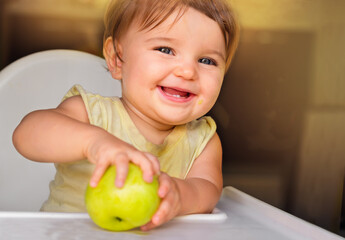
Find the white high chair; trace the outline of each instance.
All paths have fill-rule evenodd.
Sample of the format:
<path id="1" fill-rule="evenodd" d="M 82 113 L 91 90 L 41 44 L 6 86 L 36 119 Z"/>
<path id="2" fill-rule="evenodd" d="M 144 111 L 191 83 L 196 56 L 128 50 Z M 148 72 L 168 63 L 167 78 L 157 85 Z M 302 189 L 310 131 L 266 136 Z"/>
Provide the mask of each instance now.
<path id="1" fill-rule="evenodd" d="M 30 55 L 16 61 L 8 66 L 0 72 L 0 211 L 38 211 L 42 203 L 47 199 L 49 192 L 49 183 L 53 178 L 56 171 L 52 163 L 38 163 L 27 160 L 18 153 L 13 146 L 12 141 L 12 132 L 26 114 L 34 110 L 57 107 L 65 93 L 75 84 L 81 84 L 86 90 L 106 96 L 121 96 L 121 91 L 120 82 L 113 79 L 107 71 L 104 59 L 90 54 L 71 50 L 50 50 Z"/>

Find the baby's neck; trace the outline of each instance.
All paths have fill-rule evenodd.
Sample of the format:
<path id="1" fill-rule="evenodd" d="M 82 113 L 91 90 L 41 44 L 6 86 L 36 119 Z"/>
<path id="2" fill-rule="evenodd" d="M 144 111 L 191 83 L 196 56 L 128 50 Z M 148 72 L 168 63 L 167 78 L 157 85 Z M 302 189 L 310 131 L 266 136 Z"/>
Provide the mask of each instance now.
<path id="1" fill-rule="evenodd" d="M 176 126 L 167 125 L 156 122 L 148 118 L 135 109 L 134 109 L 130 106 L 122 99 L 123 104 L 129 116 L 139 131 L 146 139 L 148 141 L 154 144 L 158 145 L 163 143 L 166 138 L 171 132 L 174 128 Z"/>

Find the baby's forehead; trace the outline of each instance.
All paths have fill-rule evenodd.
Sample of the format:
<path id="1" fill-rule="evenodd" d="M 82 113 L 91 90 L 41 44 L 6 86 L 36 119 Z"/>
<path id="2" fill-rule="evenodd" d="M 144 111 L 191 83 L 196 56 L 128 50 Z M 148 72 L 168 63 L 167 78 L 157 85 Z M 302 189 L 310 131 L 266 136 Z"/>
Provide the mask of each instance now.
<path id="1" fill-rule="evenodd" d="M 152 47 L 152 46 L 157 44 L 172 48 L 179 52 L 179 51 L 188 52 L 192 54 L 201 54 L 201 52 L 205 55 L 210 54 L 220 56 L 220 59 L 225 60 L 226 58 L 226 46 L 221 29 L 215 21 L 202 13 L 193 9 L 184 13 L 183 15 L 179 16 L 178 13 L 172 14 L 158 25 L 153 28 L 140 29 L 140 22 L 135 22 L 130 28 L 123 38 L 123 42 L 132 41 Z"/>
<path id="2" fill-rule="evenodd" d="M 149 32 L 150 31 L 155 30 L 155 32 L 166 33 L 168 33 L 179 21 L 183 20 L 183 18 L 186 14 L 187 12 L 191 11 L 200 13 L 200 15 L 202 15 L 210 20 L 215 23 L 215 27 L 220 29 L 220 26 L 216 23 L 217 22 L 202 12 L 196 9 L 187 6 L 183 8 L 174 9 L 176 10 L 169 12 L 168 11 L 160 16 L 151 16 L 147 18 L 143 18 L 145 17 L 140 15 L 133 19 L 133 21 L 130 25 L 129 27 L 132 27 L 139 31 Z M 198 24 L 200 23 L 195 23 Z"/>
<path id="3" fill-rule="evenodd" d="M 145 12 L 138 13 L 133 19 L 131 25 L 133 24 L 141 30 L 144 30 L 149 31 L 156 28 L 161 27 L 162 23 L 164 26 L 164 28 L 169 28 L 173 27 L 174 24 L 179 21 L 180 18 L 191 8 L 187 6 L 181 6 L 173 10 L 165 9 L 161 11 L 153 11 L 149 13 Z"/>

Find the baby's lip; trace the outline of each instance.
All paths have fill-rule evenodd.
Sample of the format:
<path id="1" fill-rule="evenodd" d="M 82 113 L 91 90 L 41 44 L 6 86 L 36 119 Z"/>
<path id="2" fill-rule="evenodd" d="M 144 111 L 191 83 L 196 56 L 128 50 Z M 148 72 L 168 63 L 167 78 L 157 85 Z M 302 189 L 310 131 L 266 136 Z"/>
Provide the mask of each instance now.
<path id="1" fill-rule="evenodd" d="M 188 98 L 192 95 L 194 95 L 193 93 L 187 90 L 176 87 L 172 87 L 160 86 L 160 88 L 165 94 L 173 97 L 182 98 Z"/>
<path id="2" fill-rule="evenodd" d="M 189 101 L 191 98 L 195 96 L 195 94 L 188 90 L 177 87 L 159 86 L 159 89 L 161 93 L 169 99 L 174 101 L 183 102 Z"/>

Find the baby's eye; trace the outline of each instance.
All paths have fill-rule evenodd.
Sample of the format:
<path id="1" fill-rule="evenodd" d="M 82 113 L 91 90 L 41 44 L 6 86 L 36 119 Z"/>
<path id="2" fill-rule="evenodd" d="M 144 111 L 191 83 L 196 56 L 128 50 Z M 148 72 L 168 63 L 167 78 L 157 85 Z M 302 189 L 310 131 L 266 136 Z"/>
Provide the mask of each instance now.
<path id="1" fill-rule="evenodd" d="M 216 66 L 217 65 L 215 61 L 211 59 L 207 58 L 202 58 L 197 61 L 203 64 L 211 65 L 215 65 Z"/>
<path id="2" fill-rule="evenodd" d="M 155 49 L 161 52 L 167 54 L 171 54 L 169 55 L 173 54 L 172 50 L 168 47 L 160 47 Z"/>

